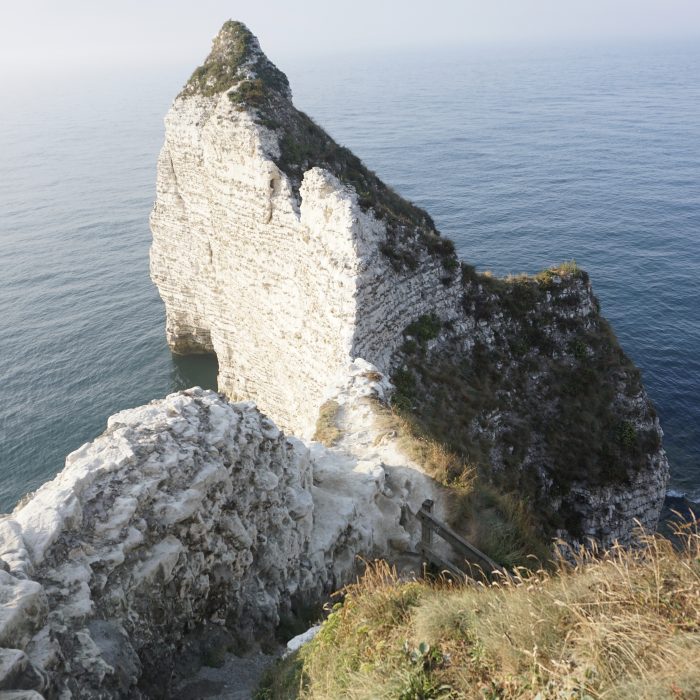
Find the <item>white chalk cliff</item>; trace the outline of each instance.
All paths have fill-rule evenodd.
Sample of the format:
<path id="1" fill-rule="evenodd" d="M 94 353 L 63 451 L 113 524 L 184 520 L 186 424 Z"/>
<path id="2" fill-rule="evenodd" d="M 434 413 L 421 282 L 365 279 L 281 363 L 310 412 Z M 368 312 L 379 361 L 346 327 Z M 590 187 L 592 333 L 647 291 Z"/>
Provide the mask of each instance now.
<path id="1" fill-rule="evenodd" d="M 175 352 L 215 351 L 219 365 L 219 389 L 232 398 L 252 399 L 282 427 L 307 436 L 312 433 L 319 407 L 330 395 L 352 360 L 359 356 L 386 371 L 392 353 L 402 341 L 401 331 L 421 314 L 437 310 L 453 316 L 458 285 L 443 283 L 447 275 L 441 259 L 417 248 L 415 269 L 396 272 L 380 247 L 387 242 L 386 224 L 358 205 L 358 194 L 326 168 L 312 167 L 302 173 L 297 195 L 293 179 L 279 165 L 288 131 L 298 120 L 285 80 L 267 86 L 275 113 L 285 126 L 273 128 L 235 98 L 264 71 L 271 71 L 255 39 L 233 22 L 217 36 L 209 62 L 221 69 L 239 57 L 224 91 L 191 84 L 177 97 L 167 116 L 165 141 L 158 163 L 157 198 L 151 218 L 152 233 L 151 274 L 166 305 L 168 341 Z"/>
<path id="2" fill-rule="evenodd" d="M 214 41 L 211 53 L 177 97 L 166 118 L 165 142 L 159 158 L 157 198 L 152 215 L 151 274 L 166 305 L 168 342 L 175 353 L 215 352 L 219 365 L 219 390 L 232 399 L 251 399 L 281 427 L 301 437 L 312 436 L 319 408 L 346 379 L 347 366 L 359 357 L 399 380 L 398 399 L 418 416 L 423 431 L 433 430 L 437 411 L 446 427 L 436 438 L 449 444 L 459 432 L 470 440 L 457 440 L 460 451 L 478 458 L 489 477 L 538 504 L 547 503 L 549 530 L 567 539 L 593 537 L 608 545 L 614 538 L 629 539 L 635 517 L 646 527 L 655 527 L 669 473 L 657 417 L 634 368 L 602 318 L 586 274 L 574 268 L 523 280 L 492 280 L 458 261 L 452 243 L 439 235 L 429 215 L 401 198 L 292 104 L 288 80 L 263 54 L 256 38 L 239 22 L 227 22 Z M 471 400 L 474 410 L 461 410 Z"/>
<path id="3" fill-rule="evenodd" d="M 383 397 L 387 387 L 372 366 L 359 362 L 349 369 L 350 383 L 338 395 L 348 432 L 354 434 L 351 450 L 333 449 L 288 438 L 250 403 L 231 404 L 213 392 L 194 389 L 110 417 L 105 434 L 68 456 L 65 469 L 0 522 L 0 691 L 25 689 L 28 698 L 133 698 L 166 697 L 189 659 L 195 667 L 211 648 L 240 648 L 272 637 L 281 619 L 296 606 L 315 603 L 353 577 L 357 558 L 414 548 L 418 537 L 417 521 L 405 519 L 405 509 L 415 512 L 426 497 L 439 497 L 432 481 L 390 444 L 374 444 L 371 402 Z"/>

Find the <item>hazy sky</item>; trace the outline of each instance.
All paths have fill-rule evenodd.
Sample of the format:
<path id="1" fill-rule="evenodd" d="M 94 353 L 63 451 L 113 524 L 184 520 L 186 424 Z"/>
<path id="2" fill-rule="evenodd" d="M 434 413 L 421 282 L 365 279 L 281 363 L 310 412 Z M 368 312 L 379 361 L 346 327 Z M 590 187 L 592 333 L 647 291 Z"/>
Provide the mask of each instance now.
<path id="1" fill-rule="evenodd" d="M 384 0 L 353 0 L 344 3 L 327 0 L 28 0 L 3 0 L 0 6 L 0 74 L 5 75 L 40 69 L 48 73 L 86 63 L 94 65 L 196 65 L 206 55 L 211 39 L 226 18 L 245 20 L 274 61 L 294 54 L 365 51 L 383 48 L 448 46 L 488 43 L 536 42 L 543 43 L 620 38 L 700 38 L 700 0 L 406 0 L 391 2 Z"/>

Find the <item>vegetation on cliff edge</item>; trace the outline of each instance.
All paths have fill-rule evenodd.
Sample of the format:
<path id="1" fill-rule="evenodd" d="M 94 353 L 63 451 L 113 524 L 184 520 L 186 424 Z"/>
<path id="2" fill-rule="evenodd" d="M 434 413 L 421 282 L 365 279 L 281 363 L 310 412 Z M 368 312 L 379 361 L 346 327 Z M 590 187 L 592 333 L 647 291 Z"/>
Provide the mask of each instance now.
<path id="1" fill-rule="evenodd" d="M 641 417 L 653 426 L 653 406 L 637 400 L 642 390 L 639 371 L 621 349 L 608 323 L 603 319 L 589 287 L 587 275 L 571 262 L 535 275 L 497 279 L 463 264 L 464 312 L 476 324 L 467 350 L 461 334 L 453 334 L 450 327 L 438 328 L 428 316 L 406 328 L 401 360 L 391 379 L 396 387 L 392 408 L 410 435 L 439 443 L 470 465 L 480 482 L 477 492 L 490 485 L 495 491 L 528 507 L 540 523 L 544 540 L 562 527 L 575 536 L 582 535 L 577 510 L 567 501 L 572 484 L 583 483 L 592 488 L 613 484 L 624 485 L 660 446 L 656 428 L 637 428 L 634 423 Z M 432 347 L 429 341 L 440 333 L 440 343 Z M 647 414 L 639 416 L 640 405 Z M 591 313 L 580 314 L 588 306 Z"/>
<path id="2" fill-rule="evenodd" d="M 595 552 L 579 553 L 573 565 L 562 564 L 556 573 L 522 571 L 512 580 L 489 585 L 456 586 L 445 582 L 401 581 L 386 564 L 376 563 L 357 583 L 346 588 L 343 603 L 336 604 L 315 639 L 272 669 L 258 693 L 257 700 L 326 700 L 330 698 L 361 700 L 459 700 L 480 699 L 595 700 L 599 699 L 684 700 L 700 697 L 700 534 L 687 524 L 679 535 L 684 545 L 678 550 L 660 536 L 648 537 L 643 548 L 628 550 L 616 548 L 601 556 Z"/>
<path id="3" fill-rule="evenodd" d="M 539 522 L 518 496 L 500 492 L 480 476 L 477 466 L 462 455 L 422 430 L 418 422 L 397 410 L 393 410 L 377 402 L 374 407 L 381 438 L 390 433 L 405 454 L 420 465 L 428 474 L 445 487 L 443 497 L 448 509 L 445 515 L 448 522 L 474 546 L 505 567 L 522 566 L 535 567 L 551 565 L 552 550 L 542 534 Z"/>
<path id="4" fill-rule="evenodd" d="M 285 94 L 289 92 L 289 83 L 286 75 L 275 66 L 260 50 L 256 38 L 243 23 L 230 20 L 225 23 L 213 42 L 211 51 L 204 63 L 195 70 L 179 95 L 184 96 L 199 94 L 205 96 L 217 95 L 237 85 L 250 76 L 254 76 L 261 88 L 274 90 Z"/>

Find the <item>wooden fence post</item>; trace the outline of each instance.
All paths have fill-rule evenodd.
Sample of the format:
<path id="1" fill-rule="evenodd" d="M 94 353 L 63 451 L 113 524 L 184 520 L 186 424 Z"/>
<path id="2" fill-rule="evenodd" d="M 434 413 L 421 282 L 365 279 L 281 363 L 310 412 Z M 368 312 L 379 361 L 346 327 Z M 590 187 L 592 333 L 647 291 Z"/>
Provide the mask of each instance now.
<path id="1" fill-rule="evenodd" d="M 433 530 L 430 521 L 425 518 L 421 518 L 421 548 L 423 575 L 424 575 L 429 561 L 427 555 L 432 546 L 433 540 Z M 428 514 L 432 514 L 432 512 L 434 501 L 430 499 L 425 499 L 420 510 Z"/>

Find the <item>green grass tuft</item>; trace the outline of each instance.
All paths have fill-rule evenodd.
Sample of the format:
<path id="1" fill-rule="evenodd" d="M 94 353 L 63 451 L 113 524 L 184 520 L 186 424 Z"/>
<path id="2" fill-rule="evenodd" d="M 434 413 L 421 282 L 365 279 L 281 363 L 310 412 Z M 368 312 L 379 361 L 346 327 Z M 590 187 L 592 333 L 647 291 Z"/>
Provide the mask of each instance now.
<path id="1" fill-rule="evenodd" d="M 427 342 L 438 337 L 442 326 L 442 321 L 437 315 L 432 314 L 422 316 L 415 321 L 408 325 L 404 331 L 404 336 L 409 336 L 422 343 Z"/>

